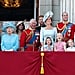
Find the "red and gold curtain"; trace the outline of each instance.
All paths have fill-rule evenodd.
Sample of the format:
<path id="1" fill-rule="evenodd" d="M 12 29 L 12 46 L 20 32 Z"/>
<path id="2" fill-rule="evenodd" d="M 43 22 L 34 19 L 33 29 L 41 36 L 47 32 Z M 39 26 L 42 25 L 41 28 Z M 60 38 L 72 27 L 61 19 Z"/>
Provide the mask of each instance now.
<path id="1" fill-rule="evenodd" d="M 40 71 L 41 67 L 40 64 L 41 66 L 41 57 L 40 52 L 0 52 L 0 75 L 40 75 Z M 45 52 L 44 55 L 43 60 L 44 58 L 44 75 L 75 75 L 75 53 L 73 52 L 74 53 L 70 52 Z"/>

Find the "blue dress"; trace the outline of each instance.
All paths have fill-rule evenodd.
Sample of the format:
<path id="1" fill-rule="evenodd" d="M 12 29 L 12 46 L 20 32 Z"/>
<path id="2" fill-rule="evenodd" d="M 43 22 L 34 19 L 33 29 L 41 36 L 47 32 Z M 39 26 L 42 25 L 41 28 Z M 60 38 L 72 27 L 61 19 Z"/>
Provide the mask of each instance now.
<path id="1" fill-rule="evenodd" d="M 3 34 L 2 36 L 1 43 L 1 47 L 2 51 L 10 51 L 12 48 L 13 51 L 17 51 L 17 50 L 19 47 L 19 38 L 17 34 L 10 34 L 12 35 L 7 34 Z"/>
<path id="2" fill-rule="evenodd" d="M 49 37 L 53 40 L 51 41 L 54 42 L 56 41 L 57 30 L 56 27 L 54 27 L 51 29 L 45 29 L 45 27 L 42 27 L 40 33 L 40 42 L 45 44 L 46 38 Z"/>

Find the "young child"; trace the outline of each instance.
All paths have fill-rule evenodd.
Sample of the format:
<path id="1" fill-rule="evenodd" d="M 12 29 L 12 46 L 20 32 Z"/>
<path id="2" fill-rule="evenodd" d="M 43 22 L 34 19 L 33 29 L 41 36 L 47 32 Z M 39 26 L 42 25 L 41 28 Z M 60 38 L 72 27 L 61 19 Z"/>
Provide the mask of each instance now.
<path id="1" fill-rule="evenodd" d="M 74 43 L 72 39 L 69 39 L 67 42 L 68 49 L 67 47 L 66 51 L 75 51 Z"/>
<path id="2" fill-rule="evenodd" d="M 44 51 L 53 51 L 53 46 L 52 39 L 49 37 L 47 37 L 45 42 Z"/>
<path id="3" fill-rule="evenodd" d="M 56 42 L 54 45 L 54 51 L 65 51 L 66 49 L 66 44 L 63 40 L 63 35 L 61 33 L 57 33 Z"/>

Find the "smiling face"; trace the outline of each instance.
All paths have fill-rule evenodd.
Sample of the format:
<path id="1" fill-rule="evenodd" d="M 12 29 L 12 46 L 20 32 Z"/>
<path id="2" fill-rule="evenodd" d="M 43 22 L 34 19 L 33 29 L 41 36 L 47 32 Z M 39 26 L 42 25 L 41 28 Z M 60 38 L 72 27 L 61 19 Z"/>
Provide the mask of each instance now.
<path id="1" fill-rule="evenodd" d="M 23 29 L 23 25 L 21 24 L 18 26 L 19 30 L 22 30 Z"/>
<path id="2" fill-rule="evenodd" d="M 52 21 L 51 17 L 48 17 L 46 21 L 46 25 L 50 25 L 52 22 Z"/>
<path id="3" fill-rule="evenodd" d="M 43 21 L 43 16 L 40 16 L 38 22 L 41 26 L 44 24 Z"/>
<path id="4" fill-rule="evenodd" d="M 68 42 L 68 46 L 73 47 L 74 43 L 72 39 L 69 39 Z"/>
<path id="5" fill-rule="evenodd" d="M 52 45 L 52 39 L 49 37 L 47 37 L 45 43 L 47 45 Z"/>
<path id="6" fill-rule="evenodd" d="M 6 30 L 8 34 L 12 34 L 14 31 L 15 30 L 11 27 L 7 27 L 7 29 Z"/>
<path id="7" fill-rule="evenodd" d="M 63 22 L 64 21 L 68 21 L 68 13 L 66 12 L 65 11 L 62 15 Z"/>
<path id="8" fill-rule="evenodd" d="M 30 23 L 30 27 L 33 29 L 37 28 L 36 27 L 36 25 L 37 23 L 35 19 L 31 19 Z"/>
<path id="9" fill-rule="evenodd" d="M 47 41 L 47 45 L 50 45 L 51 43 L 51 41 L 48 37 Z"/>

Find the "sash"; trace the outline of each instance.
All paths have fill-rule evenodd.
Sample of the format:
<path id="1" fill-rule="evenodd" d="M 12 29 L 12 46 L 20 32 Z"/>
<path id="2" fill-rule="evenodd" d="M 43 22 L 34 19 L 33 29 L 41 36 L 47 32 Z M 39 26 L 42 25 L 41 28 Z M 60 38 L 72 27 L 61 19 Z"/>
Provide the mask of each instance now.
<path id="1" fill-rule="evenodd" d="M 38 33 L 40 32 L 36 31 L 35 31 L 32 36 L 32 37 L 29 42 L 30 44 L 34 44 L 32 43 L 35 42 L 35 41 L 39 35 Z"/>
<path id="2" fill-rule="evenodd" d="M 35 34 L 37 31 L 33 33 L 32 32 L 31 30 L 29 34 L 25 31 L 26 35 L 27 35 L 26 39 L 26 43 L 33 44 L 33 43 L 36 39 L 36 37 L 39 36 Z"/>
<path id="3" fill-rule="evenodd" d="M 63 37 L 64 36 L 68 30 L 70 28 L 72 28 L 70 27 L 74 24 L 73 23 L 69 23 L 62 32 Z"/>
<path id="4" fill-rule="evenodd" d="M 32 37 L 32 31 L 29 32 L 31 33 L 27 33 L 27 31 L 25 31 L 26 35 L 26 42 L 27 44 Z"/>

